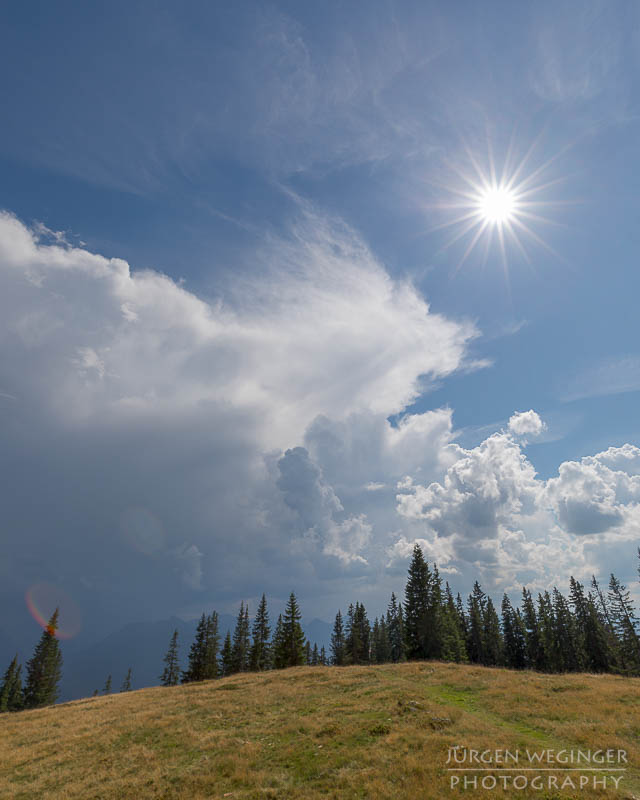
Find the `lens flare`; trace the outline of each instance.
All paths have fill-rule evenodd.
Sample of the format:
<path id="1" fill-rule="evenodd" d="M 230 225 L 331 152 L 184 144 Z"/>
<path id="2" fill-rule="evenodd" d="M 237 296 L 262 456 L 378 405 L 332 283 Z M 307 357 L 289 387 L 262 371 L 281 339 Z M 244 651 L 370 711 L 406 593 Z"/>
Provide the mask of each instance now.
<path id="1" fill-rule="evenodd" d="M 25 594 L 25 601 L 28 609 L 35 620 L 43 629 L 47 629 L 48 622 L 57 607 L 59 611 L 59 626 L 55 633 L 56 638 L 65 640 L 70 639 L 77 635 L 82 627 L 82 616 L 79 608 L 66 592 L 53 584 L 45 583 L 37 583 L 30 587 Z"/>
<path id="2" fill-rule="evenodd" d="M 563 182 L 563 177 L 544 178 L 557 155 L 535 168 L 528 166 L 538 141 L 534 142 L 518 163 L 512 158 L 513 144 L 509 147 L 501 170 L 496 169 L 491 146 L 488 147 L 488 159 L 485 167 L 470 147 L 466 146 L 467 167 L 448 163 L 448 167 L 456 177 L 445 183 L 436 185 L 450 197 L 427 207 L 443 210 L 447 217 L 446 221 L 433 227 L 431 231 L 451 229 L 454 233 L 441 249 L 448 249 L 457 242 L 466 242 L 466 247 L 455 270 L 457 272 L 477 248 L 484 244 L 483 266 L 487 259 L 493 243 L 497 242 L 506 277 L 508 278 L 508 247 L 513 247 L 528 264 L 532 263 L 526 246 L 532 243 L 545 249 L 558 259 L 563 260 L 534 229 L 542 224 L 561 225 L 558 221 L 539 212 L 571 203 L 549 196 L 551 188 Z"/>

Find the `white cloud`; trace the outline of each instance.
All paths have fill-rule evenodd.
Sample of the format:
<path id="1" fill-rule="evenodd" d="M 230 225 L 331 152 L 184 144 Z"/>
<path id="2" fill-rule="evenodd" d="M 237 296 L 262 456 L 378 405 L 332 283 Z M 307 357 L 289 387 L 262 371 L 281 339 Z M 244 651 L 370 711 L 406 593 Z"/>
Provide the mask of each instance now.
<path id="1" fill-rule="evenodd" d="M 517 412 L 509 419 L 508 428 L 510 432 L 516 435 L 523 436 L 530 434 L 537 436 L 545 430 L 546 426 L 537 413 L 532 410 L 525 412 Z"/>
<path id="2" fill-rule="evenodd" d="M 3 402 L 0 444 L 14 459 L 10 498 L 3 511 L 16 541 L 13 576 L 21 585 L 50 569 L 72 583 L 76 574 L 109 590 L 111 601 L 132 608 L 162 584 L 163 602 L 171 605 L 183 590 L 212 589 L 221 594 L 242 591 L 241 583 L 278 582 L 295 571 L 311 586 L 323 570 L 360 569 L 377 558 L 378 542 L 396 522 L 391 487 L 403 473 L 436 474 L 447 460 L 446 447 L 452 435 L 450 410 L 406 417 L 395 428 L 385 419 L 416 398 L 424 375 L 438 379 L 463 366 L 468 341 L 478 333 L 472 325 L 434 314 L 410 284 L 393 281 L 353 231 L 305 210 L 287 237 L 268 239 L 254 255 L 259 266 L 252 278 L 238 279 L 223 298 L 209 303 L 156 271 L 133 272 L 126 262 L 45 241 L 9 214 L 0 214 L 0 378 L 3 395 L 20 398 L 20 403 Z M 310 471 L 319 470 L 317 479 L 297 488 L 291 475 L 285 492 L 276 485 L 278 453 L 304 443 Z M 362 488 L 373 481 L 386 485 L 373 493 Z M 38 487 L 38 503 L 26 502 L 34 485 Z M 365 495 L 374 506 L 359 505 Z"/>

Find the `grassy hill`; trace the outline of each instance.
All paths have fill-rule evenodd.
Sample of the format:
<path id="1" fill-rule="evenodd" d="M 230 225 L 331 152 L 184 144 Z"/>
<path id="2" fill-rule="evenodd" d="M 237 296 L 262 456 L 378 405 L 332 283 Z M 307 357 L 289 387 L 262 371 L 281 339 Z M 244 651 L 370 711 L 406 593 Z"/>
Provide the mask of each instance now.
<path id="1" fill-rule="evenodd" d="M 216 681 L 171 688 L 151 688 L 125 694 L 81 700 L 47 709 L 0 716 L 0 798 L 124 798 L 182 798 L 192 800 L 256 798 L 371 798 L 530 797 L 543 798 L 640 797 L 640 679 L 587 675 L 553 676 L 448 664 L 422 662 L 378 667 L 300 668 L 264 674 L 247 674 Z M 627 751 L 629 762 L 610 765 L 628 770 L 610 774 L 608 770 L 540 772 L 545 788 L 511 789 L 451 788 L 452 775 L 491 779 L 492 771 L 447 773 L 449 747 L 458 746 L 480 750 L 536 751 L 566 749 Z M 577 783 L 581 774 L 591 783 L 580 788 L 560 788 L 568 775 Z M 522 758 L 510 776 L 522 774 L 530 781 L 535 772 L 521 772 Z M 607 788 L 593 788 L 594 777 L 601 783 L 607 777 Z M 608 777 L 613 774 L 622 779 L 617 790 Z M 548 785 L 549 776 L 556 776 L 558 788 Z"/>

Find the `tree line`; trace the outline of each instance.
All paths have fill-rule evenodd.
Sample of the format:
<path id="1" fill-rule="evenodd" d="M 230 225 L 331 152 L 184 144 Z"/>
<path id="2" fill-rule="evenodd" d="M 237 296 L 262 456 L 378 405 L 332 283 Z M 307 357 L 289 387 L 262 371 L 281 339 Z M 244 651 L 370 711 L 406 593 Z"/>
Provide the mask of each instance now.
<path id="1" fill-rule="evenodd" d="M 217 611 L 201 615 L 184 670 L 180 667 L 178 631 L 173 632 L 159 678 L 163 686 L 213 679 L 238 673 L 310 665 L 335 666 L 379 664 L 428 659 L 558 673 L 582 671 L 640 676 L 640 627 L 629 591 L 612 573 L 606 589 L 593 577 L 588 588 L 571 576 L 567 598 L 557 588 L 539 593 L 536 598 L 524 587 L 519 607 L 504 593 L 499 614 L 493 602 L 476 581 L 465 603 L 459 593 L 454 597 L 448 582 L 443 583 L 436 564 L 430 566 L 418 544 L 414 546 L 403 601 L 392 592 L 386 612 L 371 623 L 363 603 L 350 604 L 344 617 L 339 609 L 334 620 L 329 654 L 307 640 L 301 626 L 301 611 L 293 591 L 283 612 L 272 627 L 264 593 L 251 623 L 248 605 L 242 601 L 233 633 L 228 630 L 222 642 Z M 17 655 L 11 662 L 0 685 L 0 712 L 42 707 L 57 701 L 62 661 L 57 631 L 59 612 L 56 608 L 27 664 L 24 687 Z M 130 691 L 132 677 L 130 668 L 120 690 Z M 111 693 L 112 680 L 109 674 L 103 692 Z"/>

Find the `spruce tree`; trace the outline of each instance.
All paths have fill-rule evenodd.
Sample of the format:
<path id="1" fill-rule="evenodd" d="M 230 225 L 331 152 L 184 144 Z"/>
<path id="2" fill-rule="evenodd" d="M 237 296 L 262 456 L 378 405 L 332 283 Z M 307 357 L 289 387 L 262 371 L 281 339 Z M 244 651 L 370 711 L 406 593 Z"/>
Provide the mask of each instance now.
<path id="1" fill-rule="evenodd" d="M 162 686 L 174 686 L 178 684 L 180 677 L 180 673 L 178 649 L 178 629 L 173 631 L 168 650 L 163 659 L 165 666 L 160 679 Z"/>
<path id="2" fill-rule="evenodd" d="M 203 612 L 196 629 L 196 635 L 189 652 L 187 669 L 183 671 L 182 678 L 182 683 L 204 680 L 207 643 L 207 635 L 208 619 L 204 612 Z"/>
<path id="3" fill-rule="evenodd" d="M 5 712 L 20 711 L 24 706 L 24 698 L 21 677 L 21 665 L 18 661 L 18 655 L 16 654 L 11 662 L 4 675 L 0 688 L 0 713 Z"/>
<path id="4" fill-rule="evenodd" d="M 314 645 L 311 656 L 311 666 L 318 666 L 320 663 L 320 658 L 317 643 L 314 643 Z"/>
<path id="5" fill-rule="evenodd" d="M 486 595 L 482 590 L 477 580 L 474 584 L 473 590 L 468 599 L 468 623 L 467 650 L 469 657 L 470 663 L 485 663 L 485 655 L 484 622 L 486 602 Z"/>
<path id="6" fill-rule="evenodd" d="M 408 578 L 405 591 L 404 614 L 404 624 L 406 648 L 406 658 L 411 659 L 425 658 L 425 646 L 424 637 L 426 621 L 430 600 L 430 583 L 431 577 L 428 565 L 424 558 L 421 548 L 415 544 L 408 572 Z"/>
<path id="7" fill-rule="evenodd" d="M 324 645 L 323 645 L 320 650 L 319 660 L 319 664 L 323 666 L 325 666 L 328 664 L 327 657 Z"/>
<path id="8" fill-rule="evenodd" d="M 395 594 L 392 592 L 387 611 L 387 627 L 390 649 L 390 660 L 394 663 L 402 662 L 406 660 L 406 654 L 404 624 L 402 609 L 402 605 L 397 602 Z"/>
<path id="9" fill-rule="evenodd" d="M 437 565 L 435 564 L 432 572 L 429 577 L 428 604 L 422 627 L 423 657 L 430 659 L 443 659 L 444 629 L 446 622 L 443 618 L 443 608 L 442 585 Z"/>
<path id="10" fill-rule="evenodd" d="M 338 610 L 335 619 L 333 630 L 331 637 L 331 645 L 332 663 L 336 666 L 342 666 L 346 663 L 345 640 L 345 635 L 342 617 L 340 610 Z"/>
<path id="11" fill-rule="evenodd" d="M 311 644 L 309 640 L 307 640 L 304 649 L 304 662 L 307 666 L 311 666 L 312 662 L 312 655 Z"/>
<path id="12" fill-rule="evenodd" d="M 368 664 L 370 661 L 370 626 L 364 606 L 357 601 L 356 606 L 350 605 L 347 618 L 347 627 L 345 639 L 345 650 L 347 663 L 352 664 Z"/>
<path id="13" fill-rule="evenodd" d="M 227 630 L 221 654 L 221 658 L 222 672 L 223 676 L 227 676 L 231 674 L 233 669 L 233 649 L 230 630 Z"/>
<path id="14" fill-rule="evenodd" d="M 617 637 L 619 650 L 623 667 L 628 672 L 637 675 L 640 671 L 640 637 L 638 633 L 638 623 L 633 605 L 630 599 L 630 591 L 611 573 L 608 593 L 610 613 L 614 631 Z"/>
<path id="15" fill-rule="evenodd" d="M 281 669 L 287 667 L 287 655 L 285 637 L 282 616 L 280 613 L 277 621 L 273 635 L 271 646 L 272 658 L 272 664 L 274 669 Z"/>
<path id="16" fill-rule="evenodd" d="M 503 597 L 501 609 L 505 659 L 506 666 L 515 669 L 525 669 L 527 665 L 526 630 L 520 613 L 514 609 L 506 593 Z"/>
<path id="17" fill-rule="evenodd" d="M 106 695 L 110 695 L 112 692 L 112 676 L 113 675 L 109 674 L 105 682 L 105 684 L 103 690 L 103 694 Z"/>
<path id="18" fill-rule="evenodd" d="M 526 634 L 527 662 L 529 668 L 541 671 L 544 669 L 545 657 L 543 646 L 540 635 L 539 624 L 534 602 L 532 597 L 530 591 L 523 587 L 522 598 L 522 616 L 525 627 Z"/>
<path id="19" fill-rule="evenodd" d="M 440 657 L 445 660 L 459 663 L 467 661 L 466 645 L 464 633 L 461 627 L 456 606 L 448 582 L 445 589 L 444 602 L 440 613 L 441 617 L 441 648 Z"/>
<path id="20" fill-rule="evenodd" d="M 304 651 L 305 643 L 305 637 L 300 624 L 301 614 L 295 594 L 291 591 L 282 621 L 284 650 L 286 661 L 285 666 L 289 667 L 303 665 L 305 662 L 305 655 Z"/>
<path id="21" fill-rule="evenodd" d="M 232 673 L 247 672 L 249 665 L 249 629 L 248 604 L 245 608 L 244 602 L 241 602 L 241 606 L 238 615 L 233 637 L 232 664 Z"/>
<path id="22" fill-rule="evenodd" d="M 132 687 L 132 669 L 130 666 L 121 687 L 120 692 L 124 692 L 131 691 Z"/>
<path id="23" fill-rule="evenodd" d="M 218 614 L 214 610 L 207 619 L 204 652 L 202 675 L 202 680 L 210 680 L 218 677 L 218 655 L 220 638 L 218 628 Z"/>
<path id="24" fill-rule="evenodd" d="M 499 620 L 494 606 L 490 597 L 487 597 L 483 620 L 483 641 L 484 647 L 483 664 L 490 666 L 499 666 L 503 664 L 503 643 Z"/>
<path id="25" fill-rule="evenodd" d="M 266 597 L 263 593 L 253 624 L 252 633 L 252 644 L 250 654 L 250 669 L 254 671 L 262 671 L 269 668 L 271 655 L 269 643 L 270 633 L 269 618 L 268 614 Z"/>
<path id="26" fill-rule="evenodd" d="M 58 686 L 61 676 L 62 656 L 58 640 L 55 635 L 58 628 L 59 609 L 56 609 L 43 632 L 32 657 L 27 664 L 24 694 L 24 704 L 26 709 L 38 708 L 53 704 L 57 700 L 59 691 Z"/>

